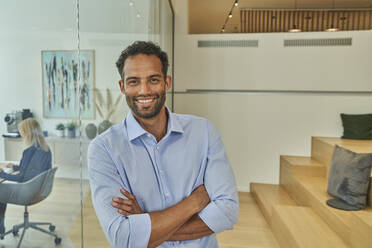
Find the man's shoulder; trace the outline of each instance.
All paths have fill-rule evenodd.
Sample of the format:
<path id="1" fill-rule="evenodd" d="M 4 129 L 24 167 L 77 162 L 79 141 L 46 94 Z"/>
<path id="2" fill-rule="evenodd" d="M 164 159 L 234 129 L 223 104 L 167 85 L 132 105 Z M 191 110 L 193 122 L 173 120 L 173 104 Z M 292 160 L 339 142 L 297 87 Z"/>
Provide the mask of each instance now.
<path id="1" fill-rule="evenodd" d="M 193 115 L 185 114 L 174 114 L 175 117 L 180 124 L 184 129 L 189 127 L 193 129 L 191 130 L 204 130 L 212 128 L 213 129 L 214 127 L 212 123 L 207 119 L 203 117 Z"/>
<path id="2" fill-rule="evenodd" d="M 205 124 L 205 123 L 209 122 L 206 118 L 193 115 L 187 114 L 183 114 L 173 113 L 174 117 L 181 123 L 179 124 L 185 125 L 192 124 L 196 125 Z"/>
<path id="3" fill-rule="evenodd" d="M 116 142 L 120 139 L 123 140 L 128 139 L 127 135 L 126 134 L 126 130 L 125 130 L 123 122 L 122 122 L 118 124 L 115 124 L 102 133 L 95 137 L 90 143 L 90 145 L 106 145 Z"/>
<path id="4" fill-rule="evenodd" d="M 193 115 L 183 114 L 174 114 L 180 124 L 184 130 L 188 133 L 193 133 L 199 135 L 204 134 L 202 133 L 207 133 L 209 137 L 212 137 L 219 136 L 219 133 L 215 126 L 207 119 L 206 118 Z"/>

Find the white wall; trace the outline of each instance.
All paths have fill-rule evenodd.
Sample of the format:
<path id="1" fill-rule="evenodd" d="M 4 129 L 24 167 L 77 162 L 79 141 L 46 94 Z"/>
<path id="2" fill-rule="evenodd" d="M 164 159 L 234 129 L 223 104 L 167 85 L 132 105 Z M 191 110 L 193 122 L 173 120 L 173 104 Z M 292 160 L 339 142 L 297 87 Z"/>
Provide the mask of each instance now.
<path id="1" fill-rule="evenodd" d="M 185 36 L 175 45 L 183 48 L 178 50 L 177 56 L 182 59 L 182 69 L 178 67 L 177 75 L 179 76 L 178 90 L 191 89 L 237 89 L 260 90 L 311 90 L 334 91 L 372 91 L 372 71 L 369 67 L 372 63 L 372 56 L 369 52 L 372 48 L 372 31 L 363 31 L 359 32 L 347 32 L 329 33 L 323 32 L 294 34 L 288 33 L 256 34 L 190 35 Z M 284 47 L 283 39 L 340 38 L 350 38 L 354 39 L 352 46 L 332 47 Z M 230 40 L 252 39 L 259 40 L 259 48 L 197 48 L 197 40 Z"/>
<path id="2" fill-rule="evenodd" d="M 175 4 L 176 12 L 175 75 L 175 86 L 177 91 L 183 91 L 187 89 L 238 89 L 261 90 L 306 90 L 339 91 L 372 91 L 372 71 L 369 67 L 372 63 L 372 31 L 332 33 L 266 34 L 187 35 L 187 0 L 176 0 Z M 226 147 L 227 153 L 235 173 L 239 190 L 250 191 L 249 182 L 279 183 L 279 154 L 304 155 L 309 156 L 311 136 L 342 136 L 342 128 L 339 116 L 340 112 L 351 113 L 371 113 L 372 95 L 351 94 L 259 93 L 212 93 L 204 94 L 178 93 L 175 97 L 175 112 L 193 114 L 206 117 L 214 123 L 221 133 Z M 306 48 L 282 48 L 282 40 L 288 38 L 334 38 L 353 37 L 353 47 Z M 259 39 L 260 48 L 197 48 L 197 39 Z"/>
<path id="3" fill-rule="evenodd" d="M 67 123 L 70 119 L 43 119 L 42 102 L 42 83 L 41 50 L 77 50 L 76 11 L 75 0 L 65 1 L 63 5 L 59 0 L 52 1 L 48 0 L 23 0 L 11 1 L 4 1 L 0 12 L 0 55 L 0 73 L 1 77 L 0 86 L 0 118 L 4 118 L 6 113 L 24 108 L 30 108 L 45 130 L 52 134 L 54 133 L 56 124 L 60 122 Z M 81 49 L 95 49 L 95 83 L 97 88 L 105 93 L 106 88 L 111 89 L 114 100 L 119 94 L 118 82 L 119 75 L 115 67 L 115 63 L 120 53 L 124 48 L 135 40 L 146 40 L 150 37 L 140 30 L 147 30 L 148 23 L 147 19 L 137 19 L 133 10 L 127 13 L 123 11 L 129 9 L 127 1 L 115 0 L 105 1 L 104 7 L 100 8 L 102 1 L 81 1 Z M 127 113 L 128 109 L 124 99 L 112 119 L 115 123 L 120 122 Z M 147 17 L 149 9 L 148 1 L 140 1 L 148 5 L 136 5 L 138 10 Z M 3 137 L 0 137 L 0 160 L 4 159 Z M 0 120 L 0 134 L 6 132 L 6 123 Z M 102 119 L 97 115 L 95 120 L 85 120 L 82 124 L 92 122 L 98 124 Z M 123 23 L 118 22 L 118 16 L 121 12 Z M 105 19 L 104 24 L 99 20 Z"/>

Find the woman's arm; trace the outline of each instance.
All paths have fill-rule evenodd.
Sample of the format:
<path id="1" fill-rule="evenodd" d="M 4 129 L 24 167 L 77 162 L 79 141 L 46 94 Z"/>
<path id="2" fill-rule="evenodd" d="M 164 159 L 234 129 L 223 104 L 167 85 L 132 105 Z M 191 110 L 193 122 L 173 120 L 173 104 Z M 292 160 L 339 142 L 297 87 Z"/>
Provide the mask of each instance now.
<path id="1" fill-rule="evenodd" d="M 19 167 L 18 165 L 13 165 L 13 170 L 15 171 L 19 171 L 19 173 L 14 175 L 10 174 L 8 174 L 3 171 L 0 172 L 0 178 L 2 178 L 6 180 L 11 181 L 19 182 L 23 177 L 25 170 L 26 163 L 30 160 L 30 156 L 32 155 L 30 148 L 25 149 L 23 152 Z"/>

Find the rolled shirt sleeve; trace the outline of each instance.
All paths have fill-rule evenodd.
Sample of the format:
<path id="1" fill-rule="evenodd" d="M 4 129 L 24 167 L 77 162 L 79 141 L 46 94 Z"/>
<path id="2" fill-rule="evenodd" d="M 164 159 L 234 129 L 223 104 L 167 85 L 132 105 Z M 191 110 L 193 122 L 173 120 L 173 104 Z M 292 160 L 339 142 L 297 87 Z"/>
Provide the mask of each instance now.
<path id="1" fill-rule="evenodd" d="M 210 229 L 216 233 L 233 228 L 234 224 L 238 222 L 239 210 L 238 195 L 234 175 L 228 160 L 226 154 L 221 138 L 218 132 L 208 120 L 208 138 L 209 142 L 208 146 L 207 163 L 204 178 L 204 183 L 211 200 L 211 201 L 199 214 L 200 217 Z"/>
<path id="2" fill-rule="evenodd" d="M 147 247 L 151 232 L 151 220 L 149 214 L 145 213 L 143 214 L 131 215 L 127 217 L 118 213 L 116 208 L 112 207 L 111 203 L 114 197 L 120 197 L 125 198 L 119 191 L 123 188 L 129 191 L 128 183 L 119 175 L 114 162 L 110 156 L 101 137 L 97 137 L 89 146 L 88 153 L 88 170 L 92 194 L 93 205 L 103 230 L 111 246 L 115 248 L 131 247 Z"/>

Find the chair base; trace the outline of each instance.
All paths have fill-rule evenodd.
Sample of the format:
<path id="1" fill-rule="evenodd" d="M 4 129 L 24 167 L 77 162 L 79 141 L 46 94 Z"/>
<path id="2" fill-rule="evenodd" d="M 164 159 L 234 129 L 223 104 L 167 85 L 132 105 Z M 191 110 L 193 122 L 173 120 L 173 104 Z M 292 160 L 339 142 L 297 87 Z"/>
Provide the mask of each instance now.
<path id="1" fill-rule="evenodd" d="M 28 228 L 32 228 L 33 229 L 55 237 L 55 242 L 57 245 L 61 243 L 62 239 L 55 234 L 53 233 L 55 229 L 55 227 L 52 223 L 46 222 L 29 222 L 29 214 L 27 211 L 27 206 L 25 207 L 24 218 L 24 222 L 20 224 L 16 225 L 14 225 L 12 229 L 8 231 L 3 234 L 0 234 L 0 239 L 2 240 L 7 235 L 12 233 L 14 236 L 18 236 L 18 234 L 19 230 L 23 228 L 22 234 L 17 246 L 17 248 L 20 248 L 23 238 L 25 233 Z M 49 225 L 49 231 L 48 231 L 38 226 Z"/>

